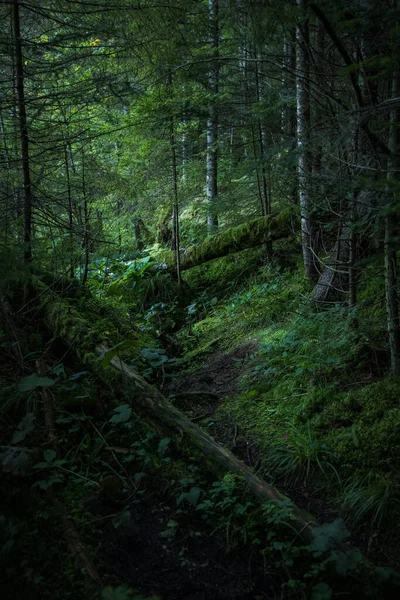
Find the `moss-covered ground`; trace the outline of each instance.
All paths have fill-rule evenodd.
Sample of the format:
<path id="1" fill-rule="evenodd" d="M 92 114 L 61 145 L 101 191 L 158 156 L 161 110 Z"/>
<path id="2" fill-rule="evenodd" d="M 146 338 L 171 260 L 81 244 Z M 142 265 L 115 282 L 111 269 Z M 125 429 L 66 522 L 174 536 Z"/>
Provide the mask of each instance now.
<path id="1" fill-rule="evenodd" d="M 281 266 L 277 262 L 250 269 L 242 279 L 236 279 L 233 291 L 229 286 L 233 268 L 228 257 L 208 265 L 203 278 L 214 282 L 214 288 L 200 299 L 199 318 L 177 334 L 184 349 L 182 383 L 194 389 L 210 376 L 207 389 L 219 393 L 219 398 L 212 415 L 208 413 L 204 421 L 214 433 L 226 441 L 235 433 L 235 442 L 246 461 L 254 453 L 256 466 L 265 477 L 287 491 L 299 504 L 322 516 L 341 516 L 359 539 L 359 544 L 379 562 L 399 566 L 398 541 L 400 531 L 396 524 L 400 515 L 400 413 L 399 402 L 400 380 L 389 376 L 384 315 L 382 308 L 383 287 L 375 281 L 373 290 L 368 282 L 361 288 L 360 307 L 356 315 L 343 304 L 321 309 L 311 304 L 309 287 L 302 274 L 302 265 Z M 230 359 L 240 347 L 248 348 L 240 359 L 236 359 L 235 386 L 226 393 L 212 380 L 222 376 L 224 355 L 228 372 Z M 214 377 L 211 367 L 216 364 L 221 366 Z M 231 432 L 224 437 L 224 426 Z M 236 263 L 237 273 L 241 271 L 241 265 Z"/>
<path id="2" fill-rule="evenodd" d="M 90 275 L 86 291 L 72 294 L 59 289 L 39 296 L 37 307 L 52 330 L 39 321 L 16 320 L 16 333 L 24 347 L 25 364 L 21 372 L 10 351 L 6 331 L 0 330 L 0 351 L 2 360 L 1 423 L 4 444 L 0 452 L 3 466 L 0 551 L 7 582 L 1 589 L 5 598 L 81 597 L 123 600 L 157 597 L 166 600 L 250 599 L 273 598 L 326 599 L 341 595 L 348 598 L 381 598 L 383 581 L 394 578 L 388 566 L 398 569 L 400 416 L 398 399 L 400 379 L 389 377 L 381 283 L 361 285 L 359 311 L 350 311 L 344 303 L 322 309 L 311 304 L 311 290 L 298 263 L 294 239 L 280 242 L 272 259 L 263 247 L 232 254 L 186 271 L 181 291 L 167 273 L 153 275 L 148 258 Z M 98 379 L 101 360 L 93 353 L 93 345 L 104 342 L 165 393 L 178 408 L 263 477 L 325 524 L 315 546 L 304 546 L 292 528 L 289 501 L 278 508 L 256 503 L 239 477 L 215 471 L 199 452 L 141 419 L 117 387 L 112 370 L 107 381 Z M 46 356 L 56 434 L 51 440 L 43 411 L 42 388 L 24 380 L 35 371 L 35 360 Z M 80 546 L 99 571 L 105 587 L 102 592 L 82 564 L 81 553 L 71 553 L 56 500 L 60 501 L 76 529 Z M 368 576 L 357 568 L 363 561 L 354 545 L 382 569 L 367 565 Z M 340 549 L 349 528 L 353 549 Z"/>

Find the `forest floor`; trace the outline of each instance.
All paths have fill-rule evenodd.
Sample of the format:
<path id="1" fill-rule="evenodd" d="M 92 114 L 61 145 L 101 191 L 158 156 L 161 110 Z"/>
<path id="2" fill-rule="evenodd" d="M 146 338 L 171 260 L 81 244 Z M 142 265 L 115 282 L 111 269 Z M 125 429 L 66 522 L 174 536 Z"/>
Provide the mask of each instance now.
<path id="1" fill-rule="evenodd" d="M 10 347 L 7 331 L 3 330 L 0 347 L 2 467 L 0 514 L 0 551 L 4 575 L 0 590 L 6 600 L 28 597 L 32 600 L 77 597 L 110 600 L 157 598 L 164 600 L 257 600 L 278 598 L 328 600 L 339 595 L 348 598 L 392 598 L 388 591 L 381 595 L 379 586 L 395 577 L 390 567 L 400 570 L 398 517 L 399 511 L 398 472 L 400 412 L 398 405 L 399 379 L 382 377 L 383 354 L 378 332 L 365 328 L 354 332 L 344 309 L 337 307 L 318 313 L 298 301 L 304 286 L 297 272 L 255 265 L 255 275 L 243 280 L 243 265 L 230 263 L 242 280 L 226 292 L 226 286 L 199 293 L 184 307 L 163 303 L 150 307 L 132 331 L 141 341 L 124 351 L 123 357 L 158 386 L 175 407 L 291 500 L 276 511 L 256 503 L 241 480 L 229 473 L 219 473 L 200 455 L 134 412 L 110 382 L 104 382 L 38 319 L 17 319 L 14 332 L 24 347 L 25 362 L 22 369 Z M 290 501 L 309 512 L 323 525 L 324 536 L 340 543 L 352 533 L 346 553 L 334 549 L 323 563 L 323 553 L 299 544 L 290 523 Z M 75 304 L 102 337 L 106 330 L 119 344 L 130 324 L 123 302 L 90 299 L 87 295 Z M 52 438 L 45 418 L 43 388 L 34 384 L 36 359 L 44 356 L 53 382 L 48 387 L 55 424 Z M 365 591 L 364 574 L 356 574 L 362 556 L 354 546 L 383 570 L 369 566 L 379 591 Z M 61 503 L 74 526 L 76 552 L 71 552 L 70 533 L 53 501 Z M 89 559 L 97 576 L 91 578 L 81 556 Z M 175 328 L 175 311 L 181 327 Z"/>

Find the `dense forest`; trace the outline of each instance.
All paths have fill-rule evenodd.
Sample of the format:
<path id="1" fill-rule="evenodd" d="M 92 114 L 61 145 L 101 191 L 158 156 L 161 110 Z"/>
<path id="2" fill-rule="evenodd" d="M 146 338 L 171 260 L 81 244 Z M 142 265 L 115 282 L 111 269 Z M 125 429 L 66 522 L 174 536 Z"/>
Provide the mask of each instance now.
<path id="1" fill-rule="evenodd" d="M 400 2 L 392 0 L 0 0 L 0 591 L 4 600 L 84 598 L 106 600 L 398 599 L 400 584 L 400 338 L 398 269 L 400 206 Z"/>

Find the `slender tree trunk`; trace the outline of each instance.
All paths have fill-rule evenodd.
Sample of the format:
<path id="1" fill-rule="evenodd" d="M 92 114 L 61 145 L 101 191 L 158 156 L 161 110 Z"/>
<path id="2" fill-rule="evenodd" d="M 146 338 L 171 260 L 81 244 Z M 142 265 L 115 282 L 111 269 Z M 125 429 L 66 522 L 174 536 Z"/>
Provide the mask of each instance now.
<path id="1" fill-rule="evenodd" d="M 178 287 L 182 286 L 181 285 L 180 252 L 179 218 L 178 189 L 177 160 L 176 159 L 175 132 L 174 121 L 173 117 L 171 117 L 170 124 L 170 136 L 171 158 L 173 193 L 172 215 L 173 229 L 173 239 L 176 261 L 176 270 Z"/>
<path id="2" fill-rule="evenodd" d="M 392 374 L 400 375 L 400 333 L 399 310 L 397 262 L 396 249 L 393 243 L 394 238 L 398 235 L 399 220 L 396 212 L 390 210 L 385 219 L 384 257 L 385 267 L 385 277 L 387 324 Z M 388 181 L 388 195 L 390 199 L 390 208 L 396 200 L 390 189 L 390 183 L 399 179 L 400 160 L 399 156 L 400 148 L 400 132 L 399 128 L 400 118 L 400 112 L 399 108 L 392 108 L 390 115 L 390 134 L 389 145 L 393 158 L 389 158 L 387 175 Z M 392 85 L 392 98 L 398 98 L 400 94 L 400 54 L 397 50 L 394 59 L 394 71 Z"/>
<path id="3" fill-rule="evenodd" d="M 284 134 L 288 132 L 289 114 L 287 98 L 288 98 L 289 80 L 290 61 L 291 55 L 291 45 L 287 38 L 283 41 L 283 54 L 282 73 L 281 77 L 282 89 L 282 97 L 281 120 L 281 132 Z"/>
<path id="4" fill-rule="evenodd" d="M 170 137 L 170 142 L 172 178 L 173 197 L 172 206 L 172 244 L 175 255 L 176 270 L 178 287 L 182 286 L 181 285 L 180 251 L 179 224 L 179 215 L 178 192 L 178 176 L 177 169 L 176 146 L 175 125 L 173 113 L 171 114 L 169 123 Z M 169 95 L 172 96 L 172 75 L 169 69 L 167 84 Z"/>
<path id="5" fill-rule="evenodd" d="M 5 218 L 4 229 L 1 231 L 4 231 L 4 244 L 7 245 L 8 241 L 9 221 L 11 213 L 10 210 L 10 199 L 12 196 L 12 185 L 10 181 L 10 177 L 12 172 L 10 164 L 10 159 L 5 129 L 2 108 L 0 104 L 0 127 L 2 139 L 4 150 L 4 160 L 6 168 L 7 178 L 4 191 L 5 201 L 4 212 Z"/>
<path id="6" fill-rule="evenodd" d="M 89 267 L 90 249 L 90 233 L 89 214 L 86 187 L 85 167 L 83 147 L 82 150 L 82 193 L 83 197 L 84 219 L 83 245 L 84 249 L 84 270 L 82 279 L 82 283 L 84 286 L 87 280 Z"/>
<path id="7" fill-rule="evenodd" d="M 218 151 L 217 147 L 218 139 L 218 121 L 217 98 L 219 83 L 219 66 L 218 62 L 219 52 L 219 43 L 218 4 L 219 0 L 208 0 L 209 12 L 209 17 L 211 32 L 210 42 L 213 60 L 209 75 L 209 85 L 211 96 L 211 100 L 208 108 L 207 131 L 206 183 L 207 211 L 207 226 L 208 234 L 214 233 L 218 227 L 218 217 L 216 207 L 216 203 L 218 192 Z"/>
<path id="8" fill-rule="evenodd" d="M 261 212 L 261 216 L 266 216 L 266 209 L 263 195 L 262 191 L 260 175 L 258 165 L 258 160 L 257 149 L 255 129 L 254 125 L 252 125 L 252 139 L 253 151 L 255 167 L 257 184 L 258 196 Z"/>
<path id="9" fill-rule="evenodd" d="M 21 139 L 21 153 L 24 188 L 24 234 L 23 238 L 24 242 L 24 259 L 26 263 L 31 262 L 32 258 L 32 190 L 30 170 L 29 151 L 29 140 L 25 100 L 24 77 L 20 22 L 19 0 L 14 0 L 12 7 L 12 16 L 15 50 L 15 60 L 18 113 L 20 137 Z"/>
<path id="10" fill-rule="evenodd" d="M 352 198 L 352 204 L 350 208 L 350 220 L 349 243 L 349 271 L 348 275 L 349 281 L 349 307 L 354 308 L 357 303 L 357 283 L 356 260 L 356 235 L 355 228 L 357 220 L 357 203 L 358 191 L 355 191 Z M 357 326 L 357 320 L 352 321 L 354 325 Z"/>
<path id="11" fill-rule="evenodd" d="M 258 135 L 258 140 L 260 152 L 261 170 L 261 185 L 262 197 L 263 215 L 267 215 L 270 214 L 269 192 L 268 187 L 268 180 L 266 172 L 265 157 L 265 133 L 263 126 L 262 120 L 259 116 L 257 123 Z M 261 70 L 261 56 L 254 54 L 257 58 L 255 68 L 256 98 L 257 104 L 262 101 L 261 81 L 262 77 Z"/>
<path id="12" fill-rule="evenodd" d="M 298 179 L 301 222 L 302 247 L 305 272 L 310 281 L 314 281 L 317 273 L 313 252 L 311 209 L 311 202 L 309 186 L 311 173 L 311 161 L 309 147 L 310 109 L 309 76 L 309 23 L 304 14 L 307 0 L 297 0 L 297 4 L 301 11 L 300 20 L 296 28 L 297 54 L 296 68 L 297 72 L 296 84 L 297 96 L 297 136 L 298 158 Z"/>
<path id="13" fill-rule="evenodd" d="M 325 32 L 323 24 L 318 18 L 316 24 L 315 49 L 315 56 L 314 60 L 315 68 L 315 73 L 318 84 L 319 85 L 323 86 L 324 78 L 325 77 L 323 60 L 325 43 Z M 314 176 L 320 177 L 322 165 L 322 158 L 323 154 L 322 147 L 322 132 L 316 141 L 315 145 L 315 149 L 313 153 L 312 170 Z M 323 106 L 317 102 L 315 105 L 314 124 L 319 128 L 320 124 L 324 117 L 324 113 Z"/>
<path id="14" fill-rule="evenodd" d="M 70 275 L 73 279 L 75 270 L 74 259 L 74 251 L 73 228 L 73 206 L 72 201 L 71 186 L 69 166 L 68 153 L 68 148 L 66 144 L 64 147 L 64 153 L 65 171 L 67 187 L 68 207 L 68 223 L 69 229 L 70 251 Z"/>
<path id="15" fill-rule="evenodd" d="M 181 180 L 184 185 L 187 180 L 187 166 L 188 158 L 187 135 L 186 130 L 188 122 L 185 116 L 182 122 L 183 128 L 181 136 L 181 159 L 182 173 Z"/>
<path id="16" fill-rule="evenodd" d="M 142 252 L 144 246 L 142 238 L 142 233 L 140 225 L 141 219 L 137 218 L 135 218 L 133 222 L 134 231 L 134 235 L 136 243 L 137 249 Z"/>

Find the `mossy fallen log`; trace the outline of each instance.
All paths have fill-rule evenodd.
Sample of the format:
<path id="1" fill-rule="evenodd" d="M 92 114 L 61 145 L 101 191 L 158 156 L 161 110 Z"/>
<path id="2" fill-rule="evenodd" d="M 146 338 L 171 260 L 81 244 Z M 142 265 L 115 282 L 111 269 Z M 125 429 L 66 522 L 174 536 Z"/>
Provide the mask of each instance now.
<path id="1" fill-rule="evenodd" d="M 196 449 L 207 456 L 209 464 L 219 470 L 230 471 L 243 477 L 251 493 L 260 501 L 270 501 L 280 506 L 287 498 L 275 488 L 264 481 L 228 450 L 216 442 L 179 410 L 153 386 L 146 382 L 144 378 L 117 356 L 113 356 L 109 362 L 109 366 L 105 368 L 99 358 L 110 351 L 105 341 L 96 341 L 96 335 L 79 312 L 66 300 L 53 296 L 43 304 L 44 321 L 55 335 L 62 338 L 78 355 L 82 361 L 91 366 L 98 376 L 108 385 L 111 381 L 114 388 L 123 392 L 125 398 L 136 412 L 140 414 L 154 425 L 158 431 L 178 435 L 189 448 Z M 316 522 L 308 513 L 293 505 L 292 509 L 293 523 L 302 539 L 311 540 Z"/>
<path id="2" fill-rule="evenodd" d="M 264 243 L 269 243 L 290 235 L 291 215 L 285 211 L 276 216 L 266 216 L 257 218 L 222 232 L 218 235 L 206 238 L 203 242 L 190 248 L 185 252 L 181 254 L 181 271 L 193 268 L 214 259 L 249 248 L 258 246 Z M 172 251 L 167 256 L 165 261 L 169 269 L 174 270 L 176 262 L 175 255 Z"/>

